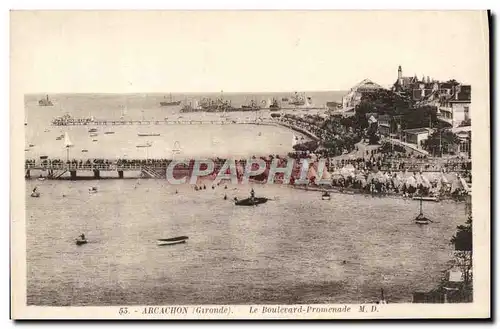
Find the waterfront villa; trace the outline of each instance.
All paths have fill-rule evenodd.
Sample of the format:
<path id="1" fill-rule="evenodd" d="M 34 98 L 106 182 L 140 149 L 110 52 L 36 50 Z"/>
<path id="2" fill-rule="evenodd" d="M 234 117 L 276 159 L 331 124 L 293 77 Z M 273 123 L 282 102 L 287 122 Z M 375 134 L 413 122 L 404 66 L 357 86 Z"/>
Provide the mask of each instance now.
<path id="1" fill-rule="evenodd" d="M 471 85 L 459 85 L 452 86 L 450 94 L 442 98 L 439 103 L 438 110 L 438 119 L 449 124 L 453 127 L 466 126 L 470 125 L 471 94 Z"/>

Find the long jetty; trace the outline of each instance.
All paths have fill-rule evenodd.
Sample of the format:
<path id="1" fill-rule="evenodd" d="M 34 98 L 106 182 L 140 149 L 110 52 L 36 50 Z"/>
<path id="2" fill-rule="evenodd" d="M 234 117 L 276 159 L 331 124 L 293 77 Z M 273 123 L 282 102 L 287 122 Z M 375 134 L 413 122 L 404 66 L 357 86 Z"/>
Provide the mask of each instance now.
<path id="1" fill-rule="evenodd" d="M 215 125 L 249 124 L 258 125 L 268 125 L 281 126 L 298 132 L 316 141 L 321 139 L 308 130 L 295 126 L 295 125 L 278 120 L 267 119 L 255 120 L 234 120 L 228 119 L 230 120 L 71 120 L 65 121 L 59 124 L 57 123 L 52 123 L 53 126 L 113 126 L 136 125 Z"/>

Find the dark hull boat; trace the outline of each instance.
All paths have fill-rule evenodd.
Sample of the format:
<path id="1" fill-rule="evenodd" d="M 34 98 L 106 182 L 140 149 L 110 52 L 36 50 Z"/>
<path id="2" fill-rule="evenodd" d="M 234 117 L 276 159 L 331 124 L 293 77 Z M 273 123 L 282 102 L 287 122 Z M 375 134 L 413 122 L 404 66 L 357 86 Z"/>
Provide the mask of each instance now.
<path id="1" fill-rule="evenodd" d="M 164 239 L 157 239 L 157 245 L 161 246 L 164 245 L 171 245 L 185 243 L 187 242 L 188 238 L 187 236 L 181 236 L 177 237 Z"/>
<path id="2" fill-rule="evenodd" d="M 235 201 L 235 205 L 240 206 L 252 206 L 265 203 L 269 200 L 268 199 L 264 197 L 255 197 L 253 198 L 249 198 L 237 201 Z"/>
<path id="3" fill-rule="evenodd" d="M 415 218 L 415 223 L 421 225 L 428 225 L 430 222 L 431 221 L 427 218 L 423 216 L 420 216 L 420 215 Z"/>
<path id="4" fill-rule="evenodd" d="M 76 245 L 80 245 L 87 244 L 87 240 L 85 239 L 81 240 L 83 239 L 78 239 L 76 240 L 75 241 Z"/>
<path id="5" fill-rule="evenodd" d="M 49 98 L 47 94 L 46 97 L 47 98 L 40 99 L 38 102 L 39 106 L 53 106 L 53 104 L 51 100 Z"/>
<path id="6" fill-rule="evenodd" d="M 162 101 L 160 102 L 160 106 L 164 107 L 171 106 L 179 106 L 181 103 L 181 101 L 174 101 L 171 94 L 170 95 L 170 100 L 168 101 Z"/>
<path id="7" fill-rule="evenodd" d="M 420 211 L 419 215 L 415 218 L 415 223 L 419 225 L 426 225 L 433 221 L 423 215 L 422 206 L 422 199 L 420 199 Z"/>
<path id="8" fill-rule="evenodd" d="M 439 197 L 435 196 L 422 197 L 418 196 L 415 196 L 411 199 L 415 200 L 428 201 L 438 202 L 440 201 Z"/>
<path id="9" fill-rule="evenodd" d="M 181 103 L 181 101 L 174 101 L 170 102 L 160 102 L 160 105 L 164 107 L 169 106 L 179 106 Z"/>

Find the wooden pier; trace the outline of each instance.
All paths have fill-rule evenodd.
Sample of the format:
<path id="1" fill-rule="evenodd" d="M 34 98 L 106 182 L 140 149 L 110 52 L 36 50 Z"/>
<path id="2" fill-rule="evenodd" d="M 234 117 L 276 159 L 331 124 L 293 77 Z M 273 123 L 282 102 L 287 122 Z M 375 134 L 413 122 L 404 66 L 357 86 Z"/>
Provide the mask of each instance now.
<path id="1" fill-rule="evenodd" d="M 52 123 L 52 126 L 112 126 L 145 125 L 207 125 L 212 124 L 218 125 L 241 124 L 261 124 L 261 122 L 253 120 L 95 120 L 89 121 L 81 120 L 70 120 L 63 123 Z"/>

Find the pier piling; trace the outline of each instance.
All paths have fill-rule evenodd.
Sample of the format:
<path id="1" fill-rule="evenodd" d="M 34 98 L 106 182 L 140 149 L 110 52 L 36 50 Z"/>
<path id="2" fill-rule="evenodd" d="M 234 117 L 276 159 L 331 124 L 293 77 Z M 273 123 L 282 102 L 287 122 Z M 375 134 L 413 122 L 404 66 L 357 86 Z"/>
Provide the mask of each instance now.
<path id="1" fill-rule="evenodd" d="M 120 179 L 123 179 L 124 177 L 124 172 L 125 171 L 122 170 L 118 171 L 118 175 Z"/>
<path id="2" fill-rule="evenodd" d="M 93 170 L 94 174 L 94 178 L 99 179 L 100 177 L 100 171 L 96 169 Z"/>
<path id="3" fill-rule="evenodd" d="M 70 176 L 72 180 L 75 180 L 77 177 L 77 171 L 75 170 L 71 170 L 70 172 Z"/>

